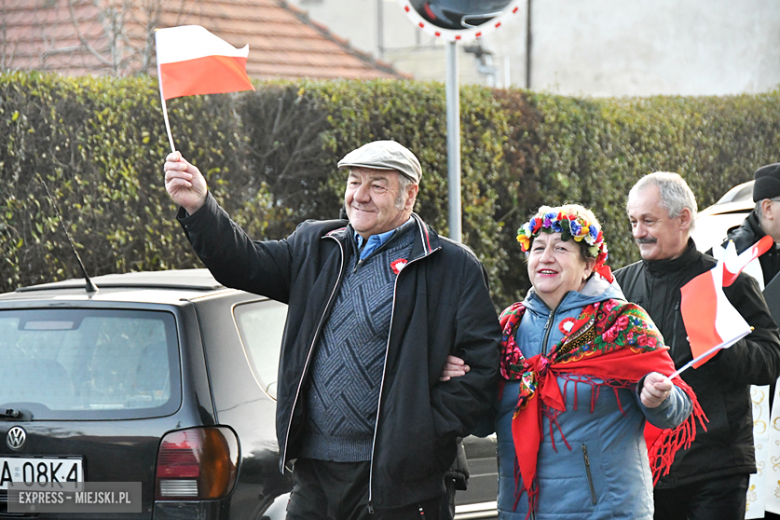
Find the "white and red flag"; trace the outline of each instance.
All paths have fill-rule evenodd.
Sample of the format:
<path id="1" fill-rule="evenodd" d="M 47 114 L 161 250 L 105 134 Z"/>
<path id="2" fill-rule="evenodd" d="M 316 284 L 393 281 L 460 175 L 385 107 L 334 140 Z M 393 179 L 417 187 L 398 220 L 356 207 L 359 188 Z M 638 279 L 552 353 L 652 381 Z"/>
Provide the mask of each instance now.
<path id="1" fill-rule="evenodd" d="M 774 240 L 770 235 L 766 235 L 752 246 L 741 253 L 738 256 L 733 241 L 730 241 L 725 251 L 724 258 L 723 286 L 727 287 L 731 285 L 741 271 L 751 262 L 770 249 L 774 244 Z"/>
<path id="2" fill-rule="evenodd" d="M 161 93 L 165 100 L 183 96 L 224 93 L 254 89 L 246 72 L 246 66 L 249 50 L 248 44 L 239 50 L 199 25 L 187 25 L 157 30 L 155 34 L 158 68 Z"/>
<path id="3" fill-rule="evenodd" d="M 254 89 L 246 72 L 246 65 L 249 49 L 248 44 L 239 50 L 199 25 L 188 25 L 156 30 L 155 34 L 159 85 L 164 119 L 172 153 L 175 149 L 167 112 L 166 100 L 183 96 L 226 93 Z"/>
<path id="4" fill-rule="evenodd" d="M 729 243 L 724 258 L 720 260 L 714 268 L 696 277 L 681 288 L 681 313 L 694 359 L 669 377 L 677 375 L 691 366 L 697 369 L 722 349 L 730 347 L 753 330 L 728 299 L 723 291 L 723 287 L 730 286 L 747 264 L 768 250 L 774 244 L 770 236 L 764 238 L 738 256 L 733 241 Z"/>

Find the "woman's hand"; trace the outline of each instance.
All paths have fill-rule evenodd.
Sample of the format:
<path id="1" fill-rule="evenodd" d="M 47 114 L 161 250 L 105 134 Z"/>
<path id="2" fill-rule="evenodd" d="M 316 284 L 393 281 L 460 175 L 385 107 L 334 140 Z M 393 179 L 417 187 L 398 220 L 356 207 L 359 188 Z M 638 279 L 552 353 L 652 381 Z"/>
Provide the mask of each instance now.
<path id="1" fill-rule="evenodd" d="M 661 405 L 670 394 L 673 388 L 673 384 L 669 378 L 657 372 L 652 372 L 645 377 L 643 387 L 640 394 L 640 399 L 643 405 L 648 408 L 655 408 Z"/>
<path id="2" fill-rule="evenodd" d="M 469 366 L 465 364 L 464 360 L 455 356 L 449 355 L 440 377 L 440 381 L 447 381 L 454 377 L 464 376 L 470 370 Z"/>

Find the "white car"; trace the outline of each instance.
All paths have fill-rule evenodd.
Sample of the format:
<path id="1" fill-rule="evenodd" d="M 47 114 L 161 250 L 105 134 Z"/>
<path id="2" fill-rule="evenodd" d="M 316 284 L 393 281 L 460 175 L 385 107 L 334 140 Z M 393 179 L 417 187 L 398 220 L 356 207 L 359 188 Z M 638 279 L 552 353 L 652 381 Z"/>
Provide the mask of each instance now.
<path id="1" fill-rule="evenodd" d="M 754 181 L 750 181 L 736 186 L 730 190 L 714 204 L 699 212 L 696 221 L 696 225 L 691 235 L 695 242 L 697 249 L 703 252 L 709 250 L 713 247 L 722 243 L 731 229 L 738 227 L 755 207 L 752 197 Z"/>

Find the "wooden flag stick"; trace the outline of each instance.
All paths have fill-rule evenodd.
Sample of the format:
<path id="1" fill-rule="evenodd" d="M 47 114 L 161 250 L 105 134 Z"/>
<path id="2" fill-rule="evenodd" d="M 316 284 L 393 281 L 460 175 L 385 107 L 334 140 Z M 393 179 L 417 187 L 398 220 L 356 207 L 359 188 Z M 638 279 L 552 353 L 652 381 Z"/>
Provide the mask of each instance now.
<path id="1" fill-rule="evenodd" d="M 679 375 L 684 371 L 693 366 L 702 360 L 705 359 L 721 349 L 728 348 L 738 341 L 752 332 L 753 328 L 752 326 L 749 331 L 741 334 L 737 337 L 722 343 L 713 347 L 689 362 L 669 376 L 668 377 L 670 380 Z"/>
<path id="2" fill-rule="evenodd" d="M 160 83 L 161 102 L 167 134 L 171 149 L 172 152 L 177 152 L 173 140 L 169 120 L 167 112 L 167 107 L 166 102 L 163 96 L 162 89 L 162 83 Z"/>
<path id="3" fill-rule="evenodd" d="M 158 57 L 157 61 L 158 81 L 161 99 L 161 105 L 162 109 L 168 138 L 171 149 L 171 152 L 176 152 L 176 149 L 173 140 L 167 110 L 167 106 L 165 98 L 163 92 L 163 88 L 160 62 Z M 157 29 L 155 29 L 155 38 L 156 34 Z"/>

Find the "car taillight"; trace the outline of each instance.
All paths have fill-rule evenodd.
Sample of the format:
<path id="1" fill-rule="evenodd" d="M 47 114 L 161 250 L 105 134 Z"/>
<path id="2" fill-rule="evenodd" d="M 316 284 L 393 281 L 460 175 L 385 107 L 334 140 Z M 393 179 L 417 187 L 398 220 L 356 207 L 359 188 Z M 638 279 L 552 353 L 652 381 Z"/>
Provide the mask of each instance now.
<path id="1" fill-rule="evenodd" d="M 214 499 L 223 497 L 230 493 L 236 480 L 239 451 L 238 439 L 231 429 L 224 427 L 202 427 L 170 432 L 163 437 L 158 452 L 156 474 L 156 500 L 185 500 Z"/>

